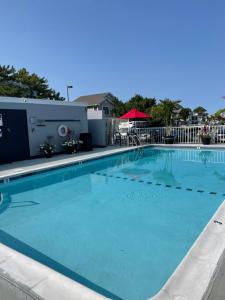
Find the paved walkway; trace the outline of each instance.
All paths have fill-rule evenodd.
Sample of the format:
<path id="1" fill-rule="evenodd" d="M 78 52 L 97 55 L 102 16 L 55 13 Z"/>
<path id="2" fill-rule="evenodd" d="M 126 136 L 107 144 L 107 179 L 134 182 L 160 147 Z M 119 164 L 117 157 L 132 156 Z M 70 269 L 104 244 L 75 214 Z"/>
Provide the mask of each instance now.
<path id="1" fill-rule="evenodd" d="M 24 290 L 18 285 L 14 282 L 14 284 L 13 284 L 6 279 L 3 279 L 1 276 L 0 279 L 0 299 L 3 300 L 40 300 L 42 299 L 34 294 L 29 293 L 29 291 L 24 289 Z"/>
<path id="2" fill-rule="evenodd" d="M 222 266 L 221 266 L 219 271 L 217 275 L 214 283 L 210 294 L 208 299 L 206 300 L 225 300 L 225 261 L 223 261 Z"/>
<path id="3" fill-rule="evenodd" d="M 7 164 L 0 165 L 0 180 L 4 178 L 11 177 L 42 170 L 48 170 L 46 169 L 57 167 L 69 165 L 77 162 L 81 160 L 86 160 L 100 157 L 101 156 L 105 156 L 122 152 L 133 148 L 131 147 L 108 146 L 107 148 L 96 148 L 92 151 L 86 152 L 80 152 L 73 154 L 65 154 L 55 155 L 51 158 L 39 158 L 21 161 L 14 162 Z"/>

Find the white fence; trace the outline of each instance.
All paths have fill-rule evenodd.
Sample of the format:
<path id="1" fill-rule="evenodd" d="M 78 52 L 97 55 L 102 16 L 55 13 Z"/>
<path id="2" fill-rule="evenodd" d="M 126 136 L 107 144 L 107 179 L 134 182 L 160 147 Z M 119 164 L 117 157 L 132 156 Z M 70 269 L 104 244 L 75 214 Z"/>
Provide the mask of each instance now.
<path id="1" fill-rule="evenodd" d="M 131 129 L 128 133 L 134 133 L 138 135 L 141 141 L 149 143 L 163 143 L 165 142 L 164 138 L 170 135 L 174 137 L 174 143 L 181 143 L 196 144 L 201 143 L 201 138 L 200 134 L 203 126 L 184 126 L 180 127 L 161 127 L 139 128 L 135 128 Z M 217 143 L 220 144 L 225 143 L 225 125 L 213 126 L 208 126 L 209 131 L 211 138 L 211 144 Z"/>
<path id="2" fill-rule="evenodd" d="M 173 160 L 182 161 L 194 162 L 203 163 L 225 164 L 225 151 L 221 150 L 222 151 L 216 150 L 218 151 L 204 151 L 201 147 L 201 152 L 200 150 L 188 149 L 180 149 L 180 151 L 175 151 L 171 154 L 173 158 Z M 222 173 L 221 176 L 222 178 Z"/>

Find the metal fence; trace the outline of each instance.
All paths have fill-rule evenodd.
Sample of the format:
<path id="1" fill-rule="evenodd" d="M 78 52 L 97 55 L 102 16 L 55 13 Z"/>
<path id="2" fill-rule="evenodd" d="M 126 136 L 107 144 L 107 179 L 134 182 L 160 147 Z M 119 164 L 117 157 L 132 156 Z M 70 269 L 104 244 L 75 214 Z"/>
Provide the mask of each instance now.
<path id="1" fill-rule="evenodd" d="M 138 128 L 134 128 L 130 129 L 127 133 L 133 133 L 137 134 L 139 138 L 142 142 L 151 143 L 165 143 L 165 136 L 174 136 L 174 143 L 192 144 L 196 144 L 201 143 L 201 138 L 200 133 L 203 128 L 203 124 L 202 126 L 193 126 L 171 127 L 160 127 Z M 225 143 L 225 125 L 215 125 L 211 126 L 207 126 L 211 137 L 211 144 L 221 144 Z"/>

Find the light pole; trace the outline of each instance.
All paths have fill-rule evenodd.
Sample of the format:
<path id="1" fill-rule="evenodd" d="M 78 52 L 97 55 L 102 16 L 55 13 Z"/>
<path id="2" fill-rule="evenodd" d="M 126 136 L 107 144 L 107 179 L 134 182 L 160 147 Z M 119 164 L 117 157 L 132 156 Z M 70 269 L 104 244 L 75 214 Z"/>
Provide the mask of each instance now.
<path id="1" fill-rule="evenodd" d="M 69 89 L 72 89 L 74 87 L 71 85 L 67 85 L 67 100 L 69 103 Z"/>

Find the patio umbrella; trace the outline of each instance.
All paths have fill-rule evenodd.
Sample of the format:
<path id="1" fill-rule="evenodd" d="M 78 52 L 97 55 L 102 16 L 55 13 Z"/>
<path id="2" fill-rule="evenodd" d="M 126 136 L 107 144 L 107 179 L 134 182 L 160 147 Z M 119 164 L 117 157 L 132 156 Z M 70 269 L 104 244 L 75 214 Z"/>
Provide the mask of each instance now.
<path id="1" fill-rule="evenodd" d="M 141 112 L 135 108 L 132 109 L 128 112 L 121 116 L 119 119 L 135 119 L 146 118 L 150 118 L 151 116 L 151 115 Z"/>

